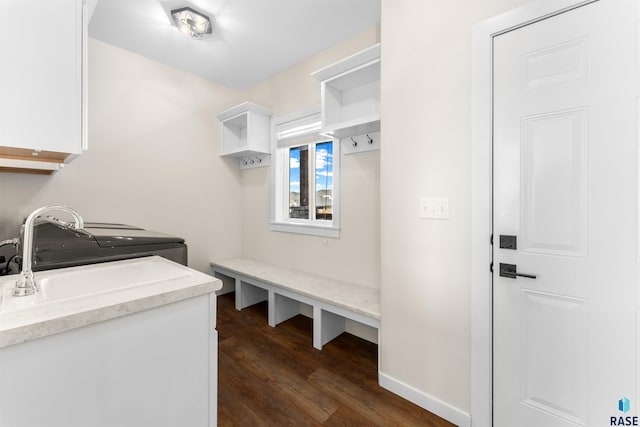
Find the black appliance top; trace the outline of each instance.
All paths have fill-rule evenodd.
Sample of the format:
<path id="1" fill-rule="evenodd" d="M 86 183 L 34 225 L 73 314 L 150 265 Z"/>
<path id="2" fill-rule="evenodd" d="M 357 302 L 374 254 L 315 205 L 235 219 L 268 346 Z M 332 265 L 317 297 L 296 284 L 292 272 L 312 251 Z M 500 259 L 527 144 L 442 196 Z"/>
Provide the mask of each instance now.
<path id="1" fill-rule="evenodd" d="M 36 271 L 124 259 L 152 255 L 160 255 L 186 266 L 187 260 L 187 249 L 184 239 L 123 224 L 103 223 L 85 223 L 84 228 L 80 230 L 43 220 L 38 220 L 34 227 L 34 249 L 33 270 Z M 12 267 L 13 271 L 20 268 L 19 263 L 22 249 L 19 245 L 12 254 L 0 253 L 7 264 L 1 274 L 11 274 L 8 261 L 13 258 L 19 265 Z M 11 250 L 7 245 L 3 250 Z"/>

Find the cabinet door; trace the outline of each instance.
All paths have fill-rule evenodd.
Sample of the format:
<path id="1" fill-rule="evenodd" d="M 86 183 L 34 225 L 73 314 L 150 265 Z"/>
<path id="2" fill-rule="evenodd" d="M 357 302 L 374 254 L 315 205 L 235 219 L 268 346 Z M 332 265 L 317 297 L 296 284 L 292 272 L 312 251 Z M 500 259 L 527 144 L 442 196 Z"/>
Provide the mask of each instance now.
<path id="1" fill-rule="evenodd" d="M 0 29 L 0 119 L 0 146 L 79 154 L 82 150 L 82 78 L 83 16 L 82 0 L 0 0 L 0 15 L 2 22 Z"/>

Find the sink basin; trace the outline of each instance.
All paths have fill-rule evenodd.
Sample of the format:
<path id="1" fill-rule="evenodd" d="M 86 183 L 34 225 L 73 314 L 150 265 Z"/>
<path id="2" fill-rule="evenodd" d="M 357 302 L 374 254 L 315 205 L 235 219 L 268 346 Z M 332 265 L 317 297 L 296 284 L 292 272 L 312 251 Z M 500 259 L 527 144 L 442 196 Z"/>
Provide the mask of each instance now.
<path id="1" fill-rule="evenodd" d="M 51 303 L 86 297 L 118 291 L 136 287 L 146 286 L 177 279 L 189 278 L 194 274 L 187 268 L 159 257 L 146 257 L 137 259 L 56 270 L 35 273 L 35 278 L 40 290 L 34 295 L 23 297 L 15 297 L 11 295 L 15 281 L 15 277 L 11 282 L 11 286 L 5 285 L 3 295 L 1 312 L 6 313 L 18 311 Z"/>

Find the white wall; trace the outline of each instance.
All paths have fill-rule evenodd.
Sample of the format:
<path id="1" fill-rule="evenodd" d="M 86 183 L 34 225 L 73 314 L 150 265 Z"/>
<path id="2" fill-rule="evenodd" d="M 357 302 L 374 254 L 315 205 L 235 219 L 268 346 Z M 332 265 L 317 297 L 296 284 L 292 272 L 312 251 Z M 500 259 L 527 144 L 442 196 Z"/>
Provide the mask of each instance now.
<path id="1" fill-rule="evenodd" d="M 186 238 L 189 249 L 189 265 L 207 273 L 210 259 L 239 255 L 240 251 L 241 178 L 236 166 L 219 158 L 219 128 L 215 115 L 227 105 L 237 92 L 195 76 L 163 65 L 96 40 L 90 39 L 89 52 L 89 150 L 55 175 L 45 176 L 5 173 L 0 174 L 0 239 L 16 236 L 21 222 L 32 209 L 49 204 L 60 204 L 72 206 L 88 221 L 121 222 Z"/>
<path id="2" fill-rule="evenodd" d="M 470 408 L 470 175 L 470 139 L 471 26 L 476 23 L 520 5 L 522 1 L 452 0 L 382 0 L 382 84 L 382 137 L 384 145 L 381 161 L 381 266 L 382 288 L 381 372 L 402 388 L 411 389 L 421 402 L 441 402 L 448 408 L 440 415 L 454 415 L 459 422 L 467 422 Z M 448 197 L 450 201 L 450 220 L 422 220 L 418 218 L 418 201 L 422 197 Z"/>
<path id="3" fill-rule="evenodd" d="M 379 287 L 379 258 L 380 254 L 379 229 L 379 151 L 353 155 L 343 156 L 341 160 L 341 233 L 339 239 L 324 238 L 270 231 L 270 178 L 271 168 L 259 168 L 242 171 L 242 251 L 244 256 L 321 275 L 372 287 Z M 267 106 L 274 111 L 273 117 L 290 113 L 320 103 L 320 87 L 318 82 L 310 73 L 379 42 L 379 28 L 371 28 L 268 79 L 243 93 L 238 102 L 248 100 Z"/>
<path id="4" fill-rule="evenodd" d="M 382 290 L 381 372 L 396 383 L 410 388 L 426 402 L 440 401 L 462 420 L 470 409 L 470 133 L 471 25 L 520 5 L 523 0 L 382 0 L 382 152 L 343 157 L 342 232 L 340 239 L 325 239 L 269 231 L 269 168 L 239 171 L 234 164 L 220 159 L 216 113 L 248 99 L 272 108 L 276 117 L 319 102 L 317 82 L 307 74 L 379 41 L 378 29 L 368 30 L 242 93 L 238 93 L 99 42 L 91 40 L 90 97 L 90 150 L 57 175 L 47 177 L 0 173 L 0 236 L 5 237 L 32 208 L 51 203 L 68 204 L 78 209 L 88 220 L 120 221 L 183 236 L 189 241 L 191 265 L 206 272 L 209 259 L 242 255 L 378 288 Z M 448 221 L 418 220 L 418 199 L 422 196 L 449 197 L 451 216 Z"/>

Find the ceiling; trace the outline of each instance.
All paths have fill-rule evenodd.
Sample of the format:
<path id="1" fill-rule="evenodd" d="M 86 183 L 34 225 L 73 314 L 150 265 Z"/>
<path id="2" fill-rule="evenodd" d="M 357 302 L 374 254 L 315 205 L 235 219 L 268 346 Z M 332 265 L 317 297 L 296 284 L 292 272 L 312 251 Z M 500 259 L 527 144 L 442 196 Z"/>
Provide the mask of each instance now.
<path id="1" fill-rule="evenodd" d="M 189 1 L 171 0 L 99 0 L 89 26 L 89 36 L 102 41 L 236 89 L 245 89 L 293 65 L 298 62 L 380 22 L 380 0 L 193 0 Z M 180 32 L 171 23 L 169 10 L 189 6 L 213 18 L 213 36 L 201 41 L 191 39 Z"/>

